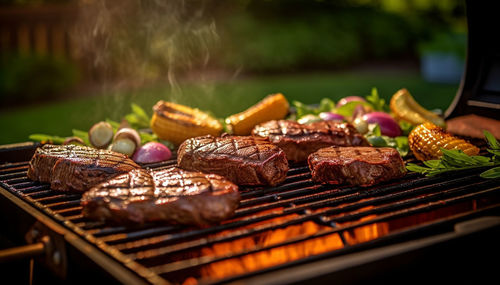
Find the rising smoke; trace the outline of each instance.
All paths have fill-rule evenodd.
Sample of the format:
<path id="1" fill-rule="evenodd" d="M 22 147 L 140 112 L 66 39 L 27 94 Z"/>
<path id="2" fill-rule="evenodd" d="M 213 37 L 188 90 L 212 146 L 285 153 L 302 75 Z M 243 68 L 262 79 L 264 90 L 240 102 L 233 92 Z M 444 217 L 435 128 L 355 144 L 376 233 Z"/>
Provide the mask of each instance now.
<path id="1" fill-rule="evenodd" d="M 127 88 L 140 86 L 146 83 L 162 81 L 168 82 L 171 88 L 170 100 L 175 101 L 182 96 L 182 89 L 179 84 L 179 79 L 195 71 L 197 81 L 203 83 L 205 75 L 203 71 L 210 63 L 212 49 L 218 44 L 218 38 L 215 22 L 206 12 L 207 5 L 206 1 L 193 1 L 133 0 L 79 0 L 79 16 L 74 34 L 74 38 L 79 49 L 79 53 L 87 68 L 87 72 L 94 80 L 107 88 L 123 87 Z"/>

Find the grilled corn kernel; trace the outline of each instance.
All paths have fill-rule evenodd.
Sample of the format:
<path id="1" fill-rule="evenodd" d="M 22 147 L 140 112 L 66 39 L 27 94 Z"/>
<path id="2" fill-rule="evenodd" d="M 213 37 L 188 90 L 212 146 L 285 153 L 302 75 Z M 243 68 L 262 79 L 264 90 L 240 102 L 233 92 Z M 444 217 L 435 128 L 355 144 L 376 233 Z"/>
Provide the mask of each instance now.
<path id="1" fill-rule="evenodd" d="M 177 145 L 181 144 L 185 140 L 189 138 L 210 134 L 210 135 L 217 136 L 221 134 L 223 128 L 220 122 L 202 111 L 182 105 L 169 102 L 159 101 L 153 108 L 154 112 L 151 121 L 151 129 L 160 139 L 167 140 Z"/>
<path id="2" fill-rule="evenodd" d="M 285 97 L 280 93 L 270 95 L 248 109 L 240 113 L 232 115 L 226 119 L 226 123 L 235 135 L 249 135 L 254 127 L 255 126 L 266 121 L 283 119 L 289 111 L 289 104 Z"/>
<path id="3" fill-rule="evenodd" d="M 390 108 L 398 120 L 403 120 L 415 125 L 421 124 L 426 122 L 430 122 L 441 127 L 445 127 L 445 123 L 443 119 L 437 115 L 427 110 L 417 103 L 408 91 L 408 90 L 403 88 L 397 91 L 392 97 L 390 101 Z"/>
<path id="4" fill-rule="evenodd" d="M 417 126 L 409 135 L 408 138 L 410 148 L 413 152 L 416 158 L 422 161 L 441 158 L 442 154 L 440 148 L 451 150 L 453 149 L 457 150 L 461 150 L 468 155 L 476 155 L 479 153 L 479 149 L 475 146 L 469 143 L 464 140 L 454 136 L 441 128 L 429 122 Z"/>

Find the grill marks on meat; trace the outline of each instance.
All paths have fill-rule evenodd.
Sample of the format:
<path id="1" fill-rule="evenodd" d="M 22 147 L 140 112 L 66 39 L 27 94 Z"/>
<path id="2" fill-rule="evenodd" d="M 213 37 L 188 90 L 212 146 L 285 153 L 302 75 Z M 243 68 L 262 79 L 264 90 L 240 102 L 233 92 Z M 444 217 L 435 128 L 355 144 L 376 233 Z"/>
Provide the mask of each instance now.
<path id="1" fill-rule="evenodd" d="M 214 137 L 210 135 L 188 139 L 179 146 L 177 162 L 179 167 L 190 170 L 194 170 L 222 175 L 231 181 L 239 185 L 269 185 L 274 186 L 284 181 L 288 170 L 288 163 L 285 153 L 278 147 L 270 143 L 267 139 L 248 136 L 233 136 L 225 135 L 221 137 Z"/>
<path id="2" fill-rule="evenodd" d="M 177 168 L 171 168 L 164 170 L 155 170 L 137 169 L 111 179 L 94 187 L 82 196 L 83 215 L 89 218 L 107 222 L 124 223 L 141 223 L 163 221 L 178 224 L 201 225 L 208 225 L 216 223 L 233 215 L 235 210 L 239 204 L 240 198 L 237 186 L 219 175 L 188 171 Z"/>
<path id="3" fill-rule="evenodd" d="M 53 190 L 84 192 L 95 185 L 102 182 L 115 175 L 127 172 L 140 167 L 125 155 L 107 150 L 97 149 L 83 146 L 69 145 L 51 145 L 47 144 L 37 149 L 29 164 L 27 175 L 30 179 L 38 181 L 50 183 Z"/>
<path id="4" fill-rule="evenodd" d="M 346 183 L 354 185 L 367 186 L 397 178 L 404 176 L 406 172 L 406 168 L 402 159 L 398 152 L 394 148 L 352 147 L 330 147 L 321 149 L 310 155 L 308 161 L 312 174 L 313 181 L 322 183 L 337 184 Z"/>
<path id="5" fill-rule="evenodd" d="M 271 143 L 276 145 L 285 151 L 288 160 L 298 162 L 307 160 L 308 156 L 319 149 L 330 146 L 370 146 L 366 140 L 351 124 L 331 121 L 322 121 L 309 124 L 299 124 L 298 122 L 285 120 L 274 120 L 262 124 L 255 127 L 251 133 L 255 136 L 264 137 L 269 139 Z"/>

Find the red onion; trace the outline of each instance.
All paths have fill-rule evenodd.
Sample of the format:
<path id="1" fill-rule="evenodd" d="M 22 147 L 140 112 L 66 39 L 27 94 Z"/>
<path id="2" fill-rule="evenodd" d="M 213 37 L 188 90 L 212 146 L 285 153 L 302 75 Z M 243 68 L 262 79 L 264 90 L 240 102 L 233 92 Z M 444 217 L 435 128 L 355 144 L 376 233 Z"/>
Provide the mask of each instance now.
<path id="1" fill-rule="evenodd" d="M 136 150 L 132 158 L 135 162 L 142 163 L 151 163 L 158 162 L 170 159 L 172 155 L 171 151 L 164 145 L 160 143 L 156 142 L 148 142 Z"/>
<path id="2" fill-rule="evenodd" d="M 330 112 L 323 112 L 319 114 L 319 116 L 322 120 L 327 121 L 342 121 L 345 119 L 342 115 Z"/>
<path id="3" fill-rule="evenodd" d="M 349 102 L 354 101 L 366 102 L 366 101 L 363 97 L 355 96 L 347 96 L 338 101 L 337 105 L 336 106 L 337 108 L 344 105 Z"/>
<path id="4" fill-rule="evenodd" d="M 362 119 L 370 124 L 377 123 L 380 127 L 381 133 L 386 136 L 393 137 L 400 136 L 402 133 L 398 123 L 388 114 L 383 112 L 374 112 L 363 115 Z"/>

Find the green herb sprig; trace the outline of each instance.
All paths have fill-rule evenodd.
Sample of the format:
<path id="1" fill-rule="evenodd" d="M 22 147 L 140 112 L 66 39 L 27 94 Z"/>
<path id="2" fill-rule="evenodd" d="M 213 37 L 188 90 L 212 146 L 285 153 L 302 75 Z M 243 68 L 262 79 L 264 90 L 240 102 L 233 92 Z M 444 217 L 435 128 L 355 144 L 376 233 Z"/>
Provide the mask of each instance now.
<path id="1" fill-rule="evenodd" d="M 484 178 L 500 178 L 500 144 L 491 133 L 484 131 L 484 134 L 489 147 L 487 151 L 493 154 L 493 157 L 477 156 L 470 156 L 464 153 L 460 150 L 448 150 L 441 148 L 443 155 L 439 160 L 429 160 L 423 162 L 425 166 L 421 166 L 416 164 L 410 163 L 406 167 L 409 171 L 421 173 L 427 176 L 433 176 L 452 171 L 456 171 L 476 168 L 489 167 L 495 167 L 481 173 L 480 176 Z"/>

